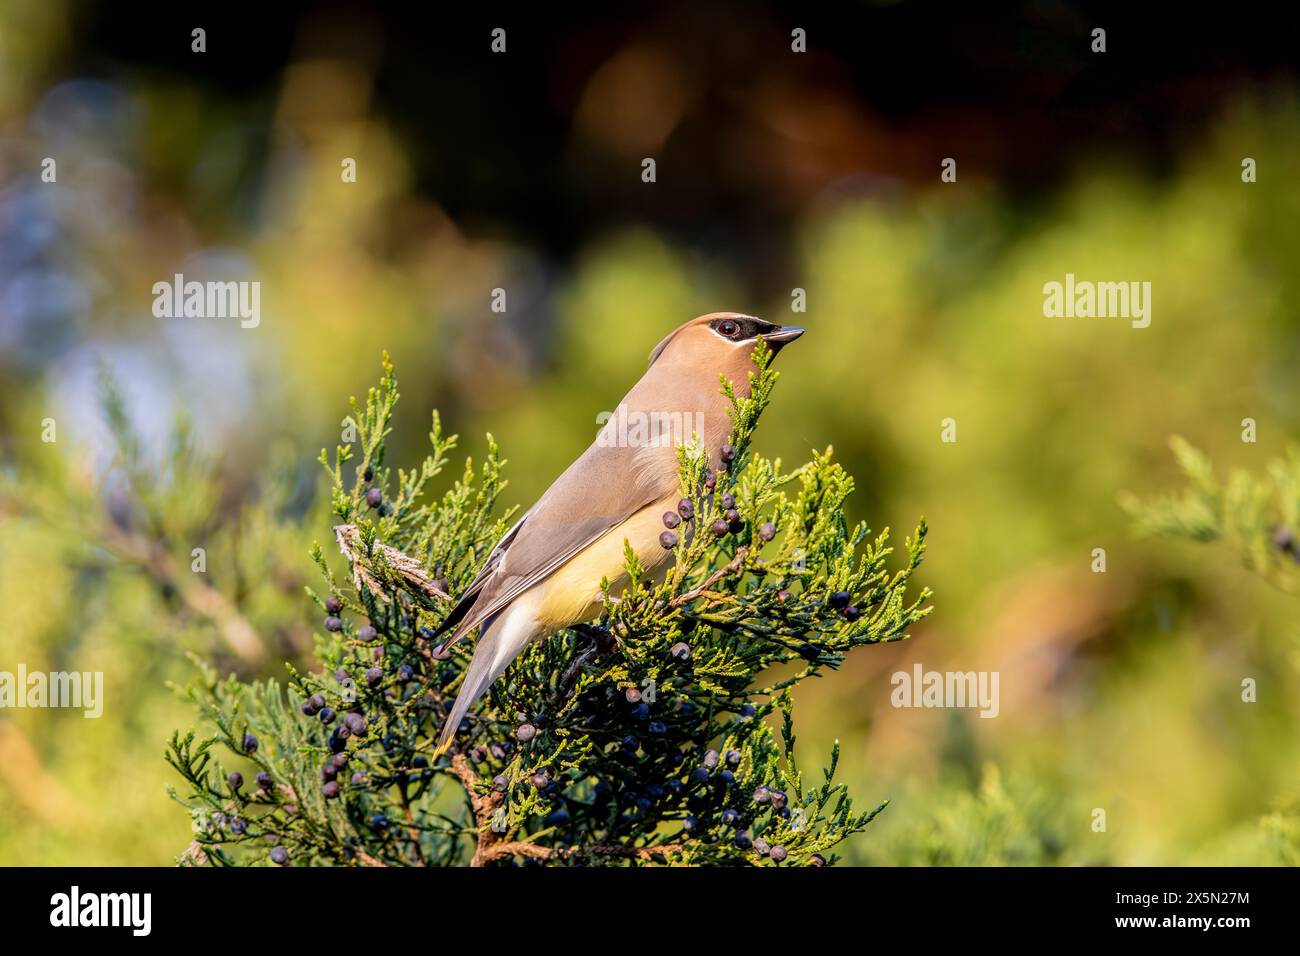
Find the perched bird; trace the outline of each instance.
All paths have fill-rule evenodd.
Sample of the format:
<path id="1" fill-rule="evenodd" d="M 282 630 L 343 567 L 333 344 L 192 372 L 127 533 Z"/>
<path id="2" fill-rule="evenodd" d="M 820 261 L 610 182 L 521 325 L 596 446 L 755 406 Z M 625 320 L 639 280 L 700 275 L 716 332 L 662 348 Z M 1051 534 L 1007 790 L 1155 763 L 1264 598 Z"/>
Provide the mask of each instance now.
<path id="1" fill-rule="evenodd" d="M 590 447 L 572 463 L 493 548 L 483 566 L 436 633 L 452 632 L 443 647 L 449 647 L 481 625 L 481 636 L 441 735 L 438 752 L 444 751 L 469 708 L 530 643 L 598 616 L 602 608 L 601 581 L 607 578 L 615 591 L 626 585 L 625 541 L 648 571 L 665 570 L 673 551 L 661 543 L 664 512 L 675 511 L 680 491 L 676 447 L 695 433 L 712 454 L 715 469 L 730 431 L 729 402 L 720 392 L 720 375 L 732 381 L 739 395 L 748 395 L 753 350 L 761 338 L 774 353 L 803 334 L 803 328 L 777 325 L 742 313 L 711 313 L 691 320 L 670 333 L 651 352 L 647 371 L 627 394 Z M 684 435 L 666 435 L 654 424 L 687 423 Z"/>

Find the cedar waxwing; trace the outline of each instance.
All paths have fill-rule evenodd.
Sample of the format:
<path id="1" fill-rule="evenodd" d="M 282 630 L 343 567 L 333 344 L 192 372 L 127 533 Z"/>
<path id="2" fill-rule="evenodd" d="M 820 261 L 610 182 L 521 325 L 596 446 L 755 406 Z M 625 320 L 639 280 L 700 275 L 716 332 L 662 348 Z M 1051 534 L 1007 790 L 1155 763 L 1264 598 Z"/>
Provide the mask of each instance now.
<path id="1" fill-rule="evenodd" d="M 720 449 L 730 432 L 729 401 L 720 393 L 720 375 L 732 381 L 738 394 L 747 397 L 753 350 L 760 337 L 774 353 L 803 334 L 803 328 L 777 325 L 749 315 L 715 312 L 689 321 L 670 333 L 651 352 L 647 371 L 626 396 L 593 443 L 493 547 L 485 564 L 437 631 L 453 630 L 445 649 L 481 625 L 479 641 L 441 735 L 438 751 L 445 750 L 469 708 L 530 643 L 599 616 L 602 606 L 601 581 L 608 578 L 614 591 L 626 586 L 625 542 L 629 543 L 648 572 L 666 572 L 673 551 L 660 544 L 664 512 L 675 511 L 680 492 L 676 449 L 696 432 L 718 468 Z M 660 434 L 652 425 L 684 422 L 675 436 Z"/>

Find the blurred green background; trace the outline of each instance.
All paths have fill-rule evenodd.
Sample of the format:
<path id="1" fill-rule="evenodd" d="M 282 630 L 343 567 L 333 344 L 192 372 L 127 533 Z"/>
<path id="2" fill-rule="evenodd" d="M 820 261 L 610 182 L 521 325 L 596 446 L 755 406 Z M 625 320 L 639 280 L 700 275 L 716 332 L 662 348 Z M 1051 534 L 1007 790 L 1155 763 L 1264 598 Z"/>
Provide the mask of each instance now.
<path id="1" fill-rule="evenodd" d="M 903 644 L 866 649 L 797 697 L 801 753 L 818 767 L 837 737 L 853 793 L 896 803 L 843 849 L 850 863 L 1294 864 L 1300 840 L 1300 603 L 1250 576 L 1227 551 L 1135 537 L 1116 496 L 1158 492 L 1177 481 L 1167 437 L 1182 433 L 1222 464 L 1259 469 L 1300 437 L 1300 103 L 1288 33 L 1258 20 L 1205 32 L 1135 12 L 1128 23 L 1081 6 L 1037 2 L 937 16 L 923 4 L 665 6 L 658 11 L 441 15 L 290 4 L 277 11 L 222 8 L 131 19 L 113 6 L 15 0 L 0 14 L 0 670 L 103 670 L 107 709 L 99 721 L 50 710 L 0 711 L 0 864 L 169 864 L 188 842 L 188 819 L 165 795 L 164 738 L 193 720 L 166 684 L 190 677 L 189 650 L 247 675 L 276 674 L 311 650 L 310 541 L 330 541 L 316 454 L 337 442 L 347 400 L 377 378 L 381 350 L 392 353 L 403 389 L 393 463 L 414 464 L 435 406 L 472 455 L 491 430 L 510 458 L 508 500 L 526 506 L 589 442 L 665 332 L 695 314 L 728 308 L 806 325 L 811 333 L 780 357 L 781 383 L 760 430 L 760 448 L 793 463 L 830 444 L 859 481 L 855 516 L 903 531 L 922 513 L 933 530 L 921 580 L 935 588 L 937 612 Z M 1000 671 L 1001 714 L 892 709 L 889 676 L 918 662 L 927 669 Z M 261 323 L 153 317 L 151 286 L 174 275 L 261 282 Z M 1078 278 L 1152 283 L 1152 323 L 1043 317 L 1043 284 Z M 116 461 L 97 382 L 110 371 L 139 442 L 134 461 Z M 178 416 L 191 423 L 192 455 L 169 444 Z M 194 546 L 209 552 L 202 585 L 188 569 Z M 1108 28 L 1108 53 L 1089 51 L 1092 27 Z M 1259 681 L 1258 703 L 1240 702 L 1242 677 Z M 494 26 L 507 28 L 507 54 L 489 52 Z M 942 158 L 957 158 L 957 183 L 939 181 Z M 808 30 L 808 53 L 790 52 L 793 28 Z M 792 289 L 806 290 L 807 313 L 791 317 Z M 1258 183 L 1242 183 L 1242 158 L 1258 161 Z M 1258 422 L 1258 442 L 1241 442 L 1242 418 Z M 192 52 L 191 28 L 205 27 L 207 52 Z M 657 182 L 640 180 L 645 156 L 657 158 Z M 40 181 L 43 158 L 57 160 L 57 182 Z M 342 159 L 356 159 L 357 182 L 341 182 Z M 957 420 L 957 442 L 940 441 L 943 419 Z M 1107 550 L 1106 573 L 1092 573 L 1093 548 Z M 507 311 L 490 309 L 493 288 L 506 289 Z M 57 442 L 41 442 L 44 419 L 57 422 Z"/>

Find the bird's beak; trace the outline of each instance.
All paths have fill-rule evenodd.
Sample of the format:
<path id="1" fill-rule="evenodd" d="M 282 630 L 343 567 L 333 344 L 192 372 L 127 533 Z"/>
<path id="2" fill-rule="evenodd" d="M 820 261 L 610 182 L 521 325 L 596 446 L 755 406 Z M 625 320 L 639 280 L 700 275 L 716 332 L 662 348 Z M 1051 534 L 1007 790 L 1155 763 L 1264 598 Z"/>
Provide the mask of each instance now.
<path id="1" fill-rule="evenodd" d="M 772 343 L 785 344 L 793 341 L 805 333 L 805 329 L 797 326 L 784 326 L 773 332 L 761 334 L 761 338 L 767 342 Z"/>

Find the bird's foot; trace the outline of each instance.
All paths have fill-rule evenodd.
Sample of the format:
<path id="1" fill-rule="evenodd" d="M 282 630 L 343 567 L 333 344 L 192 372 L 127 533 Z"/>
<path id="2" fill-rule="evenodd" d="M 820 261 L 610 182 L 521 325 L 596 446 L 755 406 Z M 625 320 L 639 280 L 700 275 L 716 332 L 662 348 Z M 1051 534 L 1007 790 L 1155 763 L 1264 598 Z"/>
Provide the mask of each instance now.
<path id="1" fill-rule="evenodd" d="M 618 640 L 611 631 L 598 625 L 584 624 L 576 624 L 570 630 L 593 641 L 601 652 L 608 653 L 616 648 Z"/>

